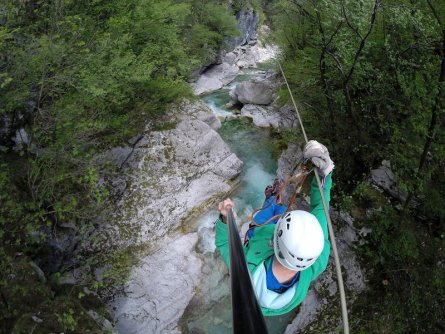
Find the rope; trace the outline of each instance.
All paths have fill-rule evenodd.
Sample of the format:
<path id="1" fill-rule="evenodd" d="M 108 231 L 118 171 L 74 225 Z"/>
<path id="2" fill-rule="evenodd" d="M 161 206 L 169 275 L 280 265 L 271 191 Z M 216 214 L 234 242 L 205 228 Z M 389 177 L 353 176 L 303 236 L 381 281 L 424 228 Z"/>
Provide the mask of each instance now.
<path id="1" fill-rule="evenodd" d="M 249 242 L 248 233 L 254 228 L 266 225 L 270 222 L 283 216 L 290 211 L 291 207 L 294 205 L 298 195 L 299 195 L 304 184 L 308 176 L 312 170 L 308 171 L 307 170 L 306 166 L 303 165 L 302 172 L 294 176 L 289 177 L 282 185 L 277 192 L 273 200 L 271 201 L 265 206 L 255 209 L 252 213 L 250 218 L 251 222 L 248 229 L 245 233 L 244 240 L 245 245 Z M 261 211 L 266 209 L 274 203 L 281 204 L 282 194 L 288 185 L 295 180 L 299 180 L 296 186 L 296 189 L 291 197 L 286 204 L 287 208 L 286 212 L 281 215 L 279 214 L 273 216 L 268 219 L 264 222 L 260 223 L 255 222 L 254 217 L 257 212 Z M 295 170 L 300 165 L 298 165 L 293 169 Z"/>
<path id="2" fill-rule="evenodd" d="M 331 221 L 329 211 L 327 206 L 320 179 L 318 172 L 315 168 L 314 170 L 315 176 L 317 181 L 323 204 L 324 210 L 327 220 L 329 233 L 333 250 L 334 257 L 338 281 L 339 291 L 341 300 L 341 304 L 343 324 L 344 333 L 349 334 L 349 326 L 348 317 L 345 294 L 344 285 L 341 271 L 341 267 L 338 254 L 335 238 L 334 232 Z M 285 81 L 287 87 L 299 121 L 306 144 L 308 140 L 304 127 L 304 126 L 297 107 L 292 93 L 286 77 L 281 65 L 277 60 L 277 62 L 279 67 L 282 75 Z"/>

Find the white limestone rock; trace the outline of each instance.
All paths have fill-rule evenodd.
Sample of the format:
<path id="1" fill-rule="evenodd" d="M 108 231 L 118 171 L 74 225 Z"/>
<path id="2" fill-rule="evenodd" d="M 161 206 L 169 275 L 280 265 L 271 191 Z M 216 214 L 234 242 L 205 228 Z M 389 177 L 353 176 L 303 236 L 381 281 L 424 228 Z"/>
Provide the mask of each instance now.
<path id="1" fill-rule="evenodd" d="M 178 322 L 194 294 L 196 288 L 200 283 L 202 262 L 193 251 L 198 238 L 197 233 L 191 233 L 177 238 L 171 237 L 164 240 L 160 249 L 141 259 L 139 264 L 133 268 L 129 279 L 126 283 L 122 292 L 110 306 L 113 310 L 115 322 L 119 333 L 133 334 L 160 333 L 180 333 Z"/>
<path id="2" fill-rule="evenodd" d="M 195 101 L 191 103 L 187 101 L 182 102 L 179 108 L 180 110 L 179 114 L 184 116 L 179 117 L 190 117 L 195 118 L 205 123 L 210 126 L 214 130 L 218 130 L 221 126 L 221 122 L 215 115 L 208 105 L 206 105 L 203 101 L 199 100 L 200 101 Z"/>
<path id="3" fill-rule="evenodd" d="M 148 130 L 132 149 L 131 155 L 127 156 L 129 150 L 119 150 L 127 155 L 122 174 L 126 174 L 125 189 L 115 208 L 113 220 L 106 226 L 102 226 L 96 231 L 97 237 L 94 245 L 85 246 L 90 250 L 105 249 L 111 245 L 123 247 L 157 241 L 180 227 L 182 222 L 197 210 L 201 210 L 219 196 L 226 194 L 231 190 L 231 182 L 241 171 L 243 163 L 232 153 L 227 145 L 212 127 L 217 128 L 221 124 L 202 101 L 192 102 L 186 101 L 171 111 L 172 119 L 177 122 L 173 129 L 158 131 Z M 117 159 L 113 150 L 112 158 L 120 163 L 123 159 Z"/>
<path id="4" fill-rule="evenodd" d="M 263 127 L 271 127 L 276 129 L 289 128 L 294 128 L 298 126 L 298 122 L 297 117 L 294 111 L 285 107 L 278 109 L 274 106 L 262 106 L 250 104 L 245 104 L 241 110 L 241 114 L 242 116 L 251 118 L 253 122 L 256 126 Z"/>
<path id="5" fill-rule="evenodd" d="M 239 67 L 235 65 L 224 62 L 222 64 L 211 67 L 210 69 L 204 72 L 193 86 L 194 92 L 197 95 L 201 95 L 221 88 L 235 79 L 239 72 Z"/>
<path id="6" fill-rule="evenodd" d="M 272 90 L 270 86 L 262 82 L 254 82 L 247 81 L 239 83 L 230 93 L 231 100 L 235 103 L 247 104 L 268 105 L 272 102 L 273 98 L 273 94 Z"/>
<path id="7" fill-rule="evenodd" d="M 276 128 L 279 122 L 276 114 L 272 112 L 271 108 L 264 107 L 252 104 L 248 104 L 243 106 L 241 110 L 241 116 L 251 118 L 254 124 L 259 127 L 269 127 L 273 124 Z"/>
<path id="8" fill-rule="evenodd" d="M 279 51 L 278 47 L 274 45 L 266 45 L 259 41 L 254 45 L 249 45 L 239 46 L 222 56 L 222 61 L 231 65 L 236 65 L 240 68 L 256 68 L 258 65 L 258 63 L 266 62 L 275 59 Z"/>

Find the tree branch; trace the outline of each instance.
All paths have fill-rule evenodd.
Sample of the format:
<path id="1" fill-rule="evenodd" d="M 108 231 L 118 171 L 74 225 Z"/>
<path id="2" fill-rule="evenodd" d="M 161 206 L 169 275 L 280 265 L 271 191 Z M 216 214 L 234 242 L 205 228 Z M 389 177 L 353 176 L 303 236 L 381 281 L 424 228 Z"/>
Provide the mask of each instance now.
<path id="1" fill-rule="evenodd" d="M 313 19 L 315 18 L 312 14 L 307 11 L 298 1 L 299 0 L 291 0 L 291 2 L 297 6 L 304 15 L 305 16 L 309 17 Z"/>
<path id="2" fill-rule="evenodd" d="M 345 81 L 345 85 L 347 85 L 352 76 L 354 71 L 360 55 L 365 45 L 366 41 L 370 35 L 374 26 L 376 20 L 378 7 L 380 6 L 380 0 L 375 0 L 375 2 L 373 10 L 371 17 L 370 24 L 367 32 L 365 36 L 361 40 L 361 42 L 357 51 L 354 58 L 353 63 L 347 76 Z"/>
<path id="3" fill-rule="evenodd" d="M 357 35 L 360 39 L 360 40 L 364 40 L 363 39 L 359 31 L 358 27 L 353 27 L 348 18 L 347 13 L 346 15 L 346 10 L 344 6 L 344 5 L 343 1 L 341 5 L 342 9 L 342 13 L 345 19 L 346 23 Z"/>
<path id="4" fill-rule="evenodd" d="M 428 5 L 433 15 L 436 19 L 438 23 L 442 30 L 442 33 L 445 34 L 445 32 L 440 19 L 438 15 L 436 10 L 432 4 L 430 0 L 427 0 Z"/>

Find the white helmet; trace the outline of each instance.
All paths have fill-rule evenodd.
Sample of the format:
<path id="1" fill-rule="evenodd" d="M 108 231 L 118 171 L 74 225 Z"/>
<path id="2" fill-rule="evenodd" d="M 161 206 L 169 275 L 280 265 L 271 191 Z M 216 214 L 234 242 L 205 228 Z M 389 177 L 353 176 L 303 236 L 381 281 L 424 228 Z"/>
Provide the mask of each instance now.
<path id="1" fill-rule="evenodd" d="M 313 264 L 321 253 L 324 247 L 324 237 L 322 229 L 316 217 L 312 214 L 308 212 L 300 210 L 296 210 L 287 213 L 279 219 L 276 225 L 274 236 L 274 249 L 275 255 L 280 263 L 287 268 L 296 271 L 304 270 Z"/>

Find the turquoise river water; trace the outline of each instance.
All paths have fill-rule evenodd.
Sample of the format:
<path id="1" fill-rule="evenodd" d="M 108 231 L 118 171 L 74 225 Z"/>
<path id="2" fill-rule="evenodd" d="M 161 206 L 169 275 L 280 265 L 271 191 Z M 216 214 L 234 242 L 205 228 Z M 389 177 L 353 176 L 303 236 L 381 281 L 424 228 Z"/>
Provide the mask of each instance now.
<path id="1" fill-rule="evenodd" d="M 271 130 L 267 128 L 260 128 L 253 125 L 251 121 L 245 118 L 234 118 L 234 112 L 225 106 L 229 101 L 229 91 L 236 83 L 246 80 L 251 80 L 263 73 L 259 70 L 252 70 L 237 77 L 233 83 L 202 98 L 222 121 L 222 126 L 219 133 L 232 150 L 244 163 L 243 170 L 240 176 L 240 183 L 232 195 L 238 215 L 239 224 L 247 222 L 252 210 L 260 206 L 264 198 L 264 188 L 274 180 L 277 168 L 277 161 L 282 149 L 277 141 L 273 138 Z M 195 305 L 194 308 L 198 308 L 198 313 L 195 309 L 193 317 L 185 319 L 186 326 L 186 332 L 196 334 L 228 334 L 233 332 L 231 317 L 231 302 L 227 279 L 220 284 L 227 284 L 227 293 L 219 301 L 212 305 Z M 286 315 L 278 317 L 266 317 L 266 321 L 270 334 L 283 333 L 291 316 Z M 213 212 L 204 216 L 201 220 L 200 225 L 210 227 L 213 223 L 217 213 Z"/>

